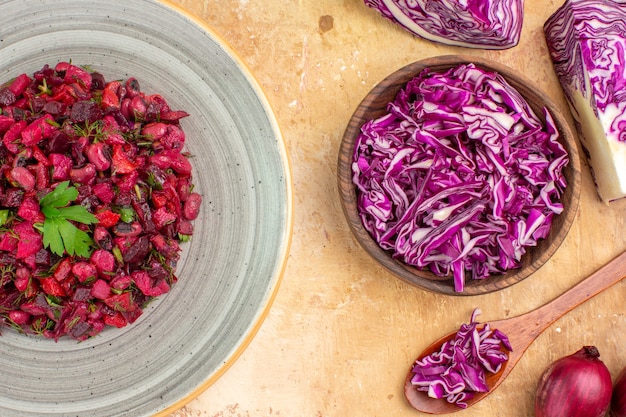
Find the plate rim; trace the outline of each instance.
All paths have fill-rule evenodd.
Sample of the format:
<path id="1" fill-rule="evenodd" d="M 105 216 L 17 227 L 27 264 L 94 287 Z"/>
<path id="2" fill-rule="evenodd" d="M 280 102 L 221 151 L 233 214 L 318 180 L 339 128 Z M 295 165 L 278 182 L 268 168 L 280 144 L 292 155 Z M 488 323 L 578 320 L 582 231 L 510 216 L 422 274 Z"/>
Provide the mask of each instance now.
<path id="1" fill-rule="evenodd" d="M 187 395 L 152 416 L 156 417 L 166 417 L 179 410 L 196 398 L 221 378 L 243 354 L 257 334 L 265 321 L 274 303 L 286 271 L 290 251 L 293 237 L 294 219 L 292 169 L 284 137 L 273 107 L 269 101 L 264 90 L 251 69 L 241 56 L 229 43 L 225 38 L 214 30 L 209 24 L 194 13 L 170 0 L 155 0 L 156 2 L 172 9 L 194 23 L 215 40 L 218 45 L 235 61 L 258 98 L 265 112 L 274 134 L 284 169 L 286 198 L 285 229 L 282 239 L 279 267 L 273 280 L 273 284 L 265 303 L 259 310 L 255 320 L 251 323 L 238 346 L 222 364 L 218 369 Z"/>

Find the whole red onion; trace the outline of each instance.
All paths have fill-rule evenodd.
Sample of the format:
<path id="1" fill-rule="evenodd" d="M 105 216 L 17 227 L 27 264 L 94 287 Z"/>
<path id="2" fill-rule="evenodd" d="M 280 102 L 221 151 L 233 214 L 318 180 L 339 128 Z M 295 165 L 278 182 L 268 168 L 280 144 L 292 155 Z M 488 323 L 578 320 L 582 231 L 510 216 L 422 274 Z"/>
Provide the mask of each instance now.
<path id="1" fill-rule="evenodd" d="M 597 348 L 593 346 L 585 346 L 574 354 L 559 359 L 552 363 L 544 372 L 538 384 L 535 402 L 535 417 L 604 417 L 609 408 L 612 390 L 612 381 L 610 373 L 606 366 L 599 358 L 599 353 Z"/>
<path id="2" fill-rule="evenodd" d="M 626 368 L 624 368 L 617 377 L 615 381 L 611 403 L 611 408 L 610 417 L 626 417 Z"/>

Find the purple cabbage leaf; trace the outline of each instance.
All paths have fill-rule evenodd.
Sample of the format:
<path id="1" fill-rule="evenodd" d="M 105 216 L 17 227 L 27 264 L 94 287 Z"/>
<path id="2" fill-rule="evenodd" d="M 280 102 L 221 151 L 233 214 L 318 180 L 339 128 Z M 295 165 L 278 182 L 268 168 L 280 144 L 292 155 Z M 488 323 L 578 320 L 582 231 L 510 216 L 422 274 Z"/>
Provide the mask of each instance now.
<path id="1" fill-rule="evenodd" d="M 569 105 L 582 144 L 586 151 L 600 198 L 606 203 L 626 196 L 626 110 L 626 0 L 568 0 L 544 23 L 544 32 L 555 70 Z"/>
<path id="2" fill-rule="evenodd" d="M 365 0 L 366 5 L 378 11 L 386 18 L 418 36 L 425 39 L 445 44 L 472 48 L 493 49 L 507 49 L 517 45 L 519 41 L 523 22 L 523 0 Z"/>

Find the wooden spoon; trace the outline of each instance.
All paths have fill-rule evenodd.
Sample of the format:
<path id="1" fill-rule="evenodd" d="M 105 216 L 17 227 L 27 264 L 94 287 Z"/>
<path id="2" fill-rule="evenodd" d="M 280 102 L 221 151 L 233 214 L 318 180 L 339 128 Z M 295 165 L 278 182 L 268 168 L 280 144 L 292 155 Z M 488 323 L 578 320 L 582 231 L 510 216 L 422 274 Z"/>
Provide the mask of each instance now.
<path id="1" fill-rule="evenodd" d="M 600 269 L 558 297 L 539 308 L 533 311 L 511 318 L 490 322 L 491 329 L 498 329 L 507 335 L 514 351 L 509 353 L 509 359 L 502 367 L 498 373 L 487 375 L 487 384 L 490 388 L 489 392 L 476 394 L 472 399 L 466 402 L 469 407 L 486 397 L 500 385 L 513 369 L 532 342 L 548 327 L 558 319 L 579 305 L 615 284 L 626 277 L 626 251 Z M 444 414 L 456 412 L 463 409 L 442 399 L 435 399 L 428 397 L 426 392 L 419 391 L 410 383 L 413 373 L 409 370 L 405 383 L 405 397 L 413 408 L 428 414 Z M 456 335 L 456 331 L 439 339 L 426 348 L 417 359 L 421 359 L 435 351 L 439 351 L 442 344 Z"/>

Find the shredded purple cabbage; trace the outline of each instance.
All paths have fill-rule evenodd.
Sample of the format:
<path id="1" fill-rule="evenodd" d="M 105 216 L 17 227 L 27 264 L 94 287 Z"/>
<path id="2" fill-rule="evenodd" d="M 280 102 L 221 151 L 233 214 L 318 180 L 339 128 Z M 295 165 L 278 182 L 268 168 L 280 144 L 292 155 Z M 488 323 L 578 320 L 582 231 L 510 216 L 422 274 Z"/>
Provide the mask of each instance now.
<path id="1" fill-rule="evenodd" d="M 506 49 L 517 45 L 519 41 L 523 23 L 523 14 L 524 4 L 522 0 L 371 0 L 365 0 L 366 5 L 378 11 L 386 18 L 422 38 L 449 45 L 486 49 Z"/>
<path id="2" fill-rule="evenodd" d="M 626 197 L 626 100 L 626 0 L 566 0 L 544 23 L 545 38 L 555 71 L 569 105 L 582 147 L 590 165 L 598 195 L 606 203 Z"/>
<path id="3" fill-rule="evenodd" d="M 482 279 L 520 266 L 520 261 L 527 248 L 548 235 L 554 214 L 562 213 L 561 195 L 567 184 L 562 171 L 569 161 L 567 152 L 558 140 L 559 134 L 548 110 L 544 109 L 546 124 L 538 118 L 520 94 L 498 74 L 467 63 L 438 74 L 427 69 L 409 82 L 388 107 L 388 114 L 364 124 L 356 143 L 352 167 L 357 192 L 360 217 L 365 228 L 382 248 L 404 263 L 423 269 L 427 268 L 439 276 L 454 276 L 455 291 L 463 292 L 466 272 L 474 279 Z"/>
<path id="4" fill-rule="evenodd" d="M 488 323 L 479 330 L 476 318 L 480 313 L 480 309 L 475 309 L 468 324 L 463 324 L 453 339 L 444 343 L 440 350 L 416 361 L 412 369 L 413 375 L 411 382 L 417 390 L 427 392 L 430 397 L 438 399 L 443 399 L 462 408 L 468 407 L 466 401 L 472 398 L 476 393 L 489 391 L 486 381 L 486 372 L 497 373 L 503 364 L 508 360 L 508 355 L 502 350 L 504 346 L 509 352 L 513 350 L 506 335 L 496 329 L 492 331 Z"/>

